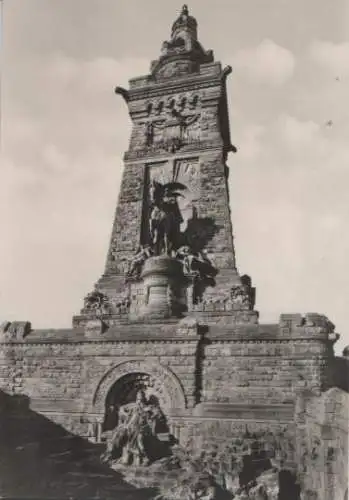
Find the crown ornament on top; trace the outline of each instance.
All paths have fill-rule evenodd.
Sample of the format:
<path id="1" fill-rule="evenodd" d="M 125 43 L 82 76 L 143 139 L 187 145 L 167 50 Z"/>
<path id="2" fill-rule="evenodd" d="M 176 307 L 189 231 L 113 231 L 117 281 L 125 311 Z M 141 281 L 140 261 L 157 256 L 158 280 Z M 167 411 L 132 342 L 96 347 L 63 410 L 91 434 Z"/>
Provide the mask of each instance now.
<path id="1" fill-rule="evenodd" d="M 189 15 L 188 5 L 184 4 L 181 11 L 180 15 L 173 24 L 171 32 L 171 38 L 174 38 L 185 32 L 191 36 L 193 40 L 197 40 L 197 22 L 195 18 Z"/>
<path id="2" fill-rule="evenodd" d="M 168 60 L 168 58 L 175 57 L 177 58 L 182 56 L 185 58 L 190 58 L 198 62 L 209 62 L 213 61 L 213 55 L 212 51 L 205 51 L 198 40 L 197 29 L 197 22 L 195 18 L 189 14 L 188 6 L 184 4 L 179 16 L 172 25 L 170 40 L 163 42 L 161 52 L 160 61 Z M 155 67 L 156 63 L 152 66 Z"/>

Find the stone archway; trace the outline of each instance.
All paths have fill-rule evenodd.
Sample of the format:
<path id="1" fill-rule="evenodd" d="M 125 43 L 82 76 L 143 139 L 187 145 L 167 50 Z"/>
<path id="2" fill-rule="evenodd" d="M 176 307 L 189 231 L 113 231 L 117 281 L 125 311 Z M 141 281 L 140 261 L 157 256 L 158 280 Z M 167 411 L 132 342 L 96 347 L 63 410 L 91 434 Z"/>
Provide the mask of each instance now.
<path id="1" fill-rule="evenodd" d="M 179 380 L 168 368 L 163 366 L 159 363 L 142 360 L 129 360 L 113 367 L 103 377 L 99 383 L 94 393 L 91 403 L 91 413 L 104 415 L 106 403 L 112 387 L 117 387 L 116 383 L 120 383 L 120 389 L 123 385 L 122 378 L 127 385 L 127 379 L 123 377 L 130 377 L 130 383 L 134 382 L 135 388 L 139 382 L 140 384 L 143 376 L 144 381 L 146 380 L 152 390 L 153 395 L 158 398 L 161 406 L 168 416 L 183 413 L 186 407 L 186 400 L 183 389 Z"/>
<path id="2" fill-rule="evenodd" d="M 152 405 L 157 407 L 165 414 L 168 407 L 167 395 L 163 388 L 161 381 L 146 373 L 136 372 L 132 372 L 123 376 L 116 381 L 109 390 L 105 402 L 105 414 L 102 431 L 109 431 L 115 428 L 118 424 L 118 415 L 121 407 L 130 403 L 134 403 L 139 391 L 143 392 L 147 401 Z M 168 433 L 169 431 L 166 418 L 161 425 L 157 425 L 157 433 Z"/>

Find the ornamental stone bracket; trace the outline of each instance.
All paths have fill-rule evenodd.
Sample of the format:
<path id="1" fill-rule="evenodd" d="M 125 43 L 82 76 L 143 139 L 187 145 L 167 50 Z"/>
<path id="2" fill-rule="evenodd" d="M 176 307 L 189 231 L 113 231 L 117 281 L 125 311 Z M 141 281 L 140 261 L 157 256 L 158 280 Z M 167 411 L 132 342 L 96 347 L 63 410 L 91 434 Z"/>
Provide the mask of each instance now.
<path id="1" fill-rule="evenodd" d="M 113 367 L 105 373 L 95 389 L 92 397 L 88 404 L 87 412 L 97 414 L 104 416 L 106 399 L 111 388 L 122 378 L 127 375 L 143 373 L 149 376 L 156 381 L 157 389 L 157 394 L 162 408 L 168 416 L 186 414 L 187 402 L 183 388 L 177 376 L 169 369 L 156 362 L 136 359 L 123 362 Z"/>

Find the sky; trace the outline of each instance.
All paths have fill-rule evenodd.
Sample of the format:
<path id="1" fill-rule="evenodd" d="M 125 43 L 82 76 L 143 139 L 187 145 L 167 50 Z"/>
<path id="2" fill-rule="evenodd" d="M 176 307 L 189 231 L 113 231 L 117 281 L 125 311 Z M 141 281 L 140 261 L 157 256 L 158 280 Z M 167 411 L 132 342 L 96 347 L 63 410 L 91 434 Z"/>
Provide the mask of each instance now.
<path id="1" fill-rule="evenodd" d="M 129 78 L 148 73 L 151 60 L 159 57 L 162 40 L 169 39 L 171 25 L 181 9 L 181 3 L 154 0 L 3 0 L 1 61 L 1 170 L 0 224 L 2 236 L 0 248 L 0 320 L 31 320 L 33 328 L 70 327 L 72 315 L 79 312 L 84 298 L 103 272 L 123 167 L 122 156 L 127 149 L 131 125 L 125 103 L 112 92 L 116 85 L 127 87 Z M 216 59 L 234 68 L 228 82 L 228 93 L 232 140 L 239 152 L 229 157 L 231 207 L 238 268 L 240 273 L 250 275 L 257 290 L 256 309 L 260 311 L 260 322 L 277 322 L 280 313 L 316 312 L 327 315 L 341 335 L 337 350 L 338 354 L 349 341 L 348 309 L 349 204 L 347 194 L 349 175 L 349 4 L 346 0 L 192 0 L 187 6 L 198 22 L 199 38 L 205 48 L 214 50 Z"/>

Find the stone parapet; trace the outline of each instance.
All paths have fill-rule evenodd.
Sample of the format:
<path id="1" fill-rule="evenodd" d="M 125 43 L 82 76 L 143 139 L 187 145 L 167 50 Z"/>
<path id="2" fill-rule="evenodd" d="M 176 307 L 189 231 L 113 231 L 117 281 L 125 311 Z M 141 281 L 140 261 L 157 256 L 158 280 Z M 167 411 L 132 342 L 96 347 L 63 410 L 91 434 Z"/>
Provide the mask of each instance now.
<path id="1" fill-rule="evenodd" d="M 174 317 L 169 319 L 155 318 L 145 322 L 142 318 L 133 321 L 116 315 L 102 315 L 98 318 L 90 317 L 85 315 L 75 316 L 75 324 L 73 329 L 31 329 L 30 322 L 6 322 L 5 328 L 1 329 L 0 343 L 53 343 L 64 343 L 73 344 L 94 339 L 99 342 L 143 339 L 168 341 L 172 338 L 191 336 L 194 330 L 198 334 L 204 333 L 211 341 L 224 342 L 242 342 L 248 344 L 252 342 L 275 342 L 276 346 L 281 342 L 285 344 L 294 342 L 305 343 L 310 342 L 316 345 L 324 345 L 323 350 L 327 349 L 327 344 L 332 345 L 334 341 L 332 324 L 325 316 L 317 315 L 312 317 L 312 324 L 307 323 L 307 319 L 299 315 L 294 315 L 294 322 L 291 326 L 289 315 L 282 317 L 282 321 L 278 324 L 259 324 L 256 319 L 258 312 L 236 310 L 236 314 L 246 315 L 246 321 L 224 320 L 230 316 L 218 311 L 208 311 L 206 315 L 201 313 L 186 314 L 180 319 Z"/>
<path id="2" fill-rule="evenodd" d="M 281 314 L 279 322 L 279 331 L 280 335 L 299 337 L 303 336 L 308 337 L 314 337 L 326 339 L 334 343 L 339 337 L 334 331 L 335 326 L 329 320 L 326 316 L 316 313 L 307 313 L 303 316 L 300 314 Z"/>

